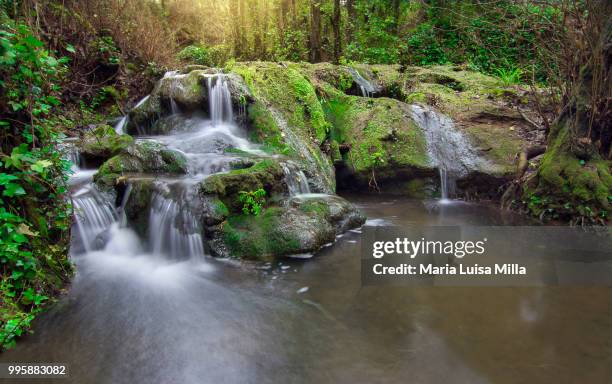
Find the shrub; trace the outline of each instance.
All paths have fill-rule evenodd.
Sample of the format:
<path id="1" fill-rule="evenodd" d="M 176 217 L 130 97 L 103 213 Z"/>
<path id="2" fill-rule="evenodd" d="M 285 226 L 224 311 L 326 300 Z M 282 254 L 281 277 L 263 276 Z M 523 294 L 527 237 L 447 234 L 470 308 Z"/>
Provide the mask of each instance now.
<path id="1" fill-rule="evenodd" d="M 14 345 L 15 338 L 25 333 L 35 315 L 42 310 L 42 305 L 58 292 L 70 275 L 72 267 L 67 258 L 67 250 L 69 238 L 70 210 L 66 197 L 66 179 L 70 166 L 57 148 L 61 130 L 50 120 L 53 108 L 59 104 L 57 97 L 60 90 L 58 83 L 65 71 L 66 59 L 57 59 L 43 48 L 43 43 L 36 38 L 28 26 L 7 21 L 2 24 L 0 32 L 0 75 L 3 88 L 0 108 L 4 111 L 0 123 L 0 195 L 0 269 L 2 277 L 0 288 L 0 345 L 4 350 Z"/>
<path id="2" fill-rule="evenodd" d="M 194 64 L 209 66 L 212 66 L 211 52 L 206 47 L 194 45 L 190 45 L 181 50 L 176 57 L 180 60 Z"/>
<path id="3" fill-rule="evenodd" d="M 245 215 L 252 215 L 256 216 L 260 213 L 265 202 L 266 191 L 260 188 L 255 191 L 239 191 L 239 200 L 243 205 L 242 210 Z"/>

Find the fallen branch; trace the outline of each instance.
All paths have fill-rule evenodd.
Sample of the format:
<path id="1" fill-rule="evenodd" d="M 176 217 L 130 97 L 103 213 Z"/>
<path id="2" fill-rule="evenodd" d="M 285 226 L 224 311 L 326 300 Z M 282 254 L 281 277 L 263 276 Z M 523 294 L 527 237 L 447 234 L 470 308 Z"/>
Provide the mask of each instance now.
<path id="1" fill-rule="evenodd" d="M 539 124 L 535 122 L 531 119 L 517 106 L 517 109 L 522 118 L 528 123 L 535 129 L 537 130 L 541 130 L 543 129 Z"/>

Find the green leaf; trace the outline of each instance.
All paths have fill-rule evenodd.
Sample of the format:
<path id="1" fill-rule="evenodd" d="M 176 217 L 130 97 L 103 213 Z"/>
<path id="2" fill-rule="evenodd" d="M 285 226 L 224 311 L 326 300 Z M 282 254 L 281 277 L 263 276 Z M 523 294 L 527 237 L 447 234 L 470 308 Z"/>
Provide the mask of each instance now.
<path id="1" fill-rule="evenodd" d="M 5 189 L 3 192 L 3 196 L 11 197 L 16 196 L 25 195 L 26 193 L 22 186 L 18 184 L 10 183 L 5 185 Z"/>
<path id="2" fill-rule="evenodd" d="M 32 47 L 41 47 L 43 46 L 43 42 L 42 42 L 34 37 L 35 36 L 29 35 L 31 36 L 27 36 L 24 40 L 26 43 Z"/>
<path id="3" fill-rule="evenodd" d="M 19 178 L 13 175 L 4 173 L 0 173 L 0 185 L 5 185 L 12 181 L 16 180 Z"/>
<path id="4" fill-rule="evenodd" d="M 66 47 L 66 50 L 71 53 L 75 53 L 76 52 L 75 48 L 72 44 L 68 44 Z"/>
<path id="5" fill-rule="evenodd" d="M 47 168 L 53 164 L 51 161 L 47 160 L 38 160 L 38 161 L 30 166 L 30 168 L 34 171 L 38 173 L 43 173 L 45 170 Z"/>

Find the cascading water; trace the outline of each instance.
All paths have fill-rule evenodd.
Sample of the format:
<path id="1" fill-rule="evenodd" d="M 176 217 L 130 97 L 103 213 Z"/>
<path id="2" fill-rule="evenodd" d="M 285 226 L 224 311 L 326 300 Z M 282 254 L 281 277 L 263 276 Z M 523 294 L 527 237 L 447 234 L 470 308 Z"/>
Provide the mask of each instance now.
<path id="1" fill-rule="evenodd" d="M 102 249 L 101 244 L 96 244 L 96 239 L 106 240 L 102 253 L 106 254 L 111 249 L 126 249 L 125 256 L 134 255 L 143 250 L 156 260 L 168 259 L 174 262 L 185 260 L 202 260 L 205 253 L 200 219 L 191 208 L 190 203 L 195 197 L 200 182 L 211 174 L 229 171 L 235 164 L 246 160 L 227 151 L 230 147 L 260 156 L 265 155 L 246 139 L 246 134 L 234 121 L 228 78 L 224 74 L 206 75 L 209 99 L 209 119 L 197 114 L 182 114 L 172 96 L 181 91 L 180 81 L 184 75 L 169 71 L 162 81 L 171 81 L 169 95 L 172 115 L 163 117 L 173 127 L 167 134 L 136 139 L 140 140 L 153 140 L 182 153 L 186 157 L 188 174 L 168 179 L 157 179 L 152 187 L 150 210 L 143 219 L 147 222 L 147 240 L 142 247 L 135 241 L 135 232 L 131 230 L 126 209 L 139 198 L 139 194 L 131 194 L 133 186 L 143 178 L 128 179 L 121 206 L 116 210 L 96 188 L 89 173 L 85 183 L 73 196 L 78 213 L 76 224 L 86 252 L 94 254 L 96 249 Z M 288 161 L 283 164 L 290 195 L 309 194 L 310 190 L 306 176 L 295 163 Z M 146 97 L 137 104 L 146 102 Z"/>
<path id="2" fill-rule="evenodd" d="M 170 106 L 172 115 L 176 115 L 181 112 L 179 107 L 175 100 L 175 94 L 182 89 L 182 85 L 180 81 L 177 80 L 186 76 L 186 75 L 182 74 L 178 74 L 177 71 L 168 71 L 161 80 L 172 78 L 170 86 Z"/>
<path id="3" fill-rule="evenodd" d="M 118 134 L 123 134 L 124 132 L 124 130 L 128 120 L 128 116 L 126 115 L 120 119 L 114 127 L 115 132 Z"/>
<path id="4" fill-rule="evenodd" d="M 370 82 L 360 75 L 358 71 L 353 68 L 348 67 L 348 70 L 356 83 L 360 87 L 363 97 L 370 97 L 377 92 L 374 86 Z"/>
<path id="5" fill-rule="evenodd" d="M 287 162 L 281 163 L 282 168 L 284 173 L 290 196 L 295 196 L 301 194 L 310 194 L 310 190 L 307 178 L 304 173 L 295 163 L 289 161 Z"/>
<path id="6" fill-rule="evenodd" d="M 94 187 L 85 187 L 73 194 L 73 202 L 76 220 L 75 221 L 81 243 L 86 251 L 91 251 L 99 237 L 117 218 L 115 210 L 100 194 Z"/>
<path id="7" fill-rule="evenodd" d="M 224 75 L 220 74 L 215 76 L 208 77 L 207 82 L 208 89 L 210 114 L 213 124 L 218 124 L 224 122 L 233 122 L 233 115 L 231 99 L 231 95 L 227 83 L 227 81 Z"/>
<path id="8" fill-rule="evenodd" d="M 470 172 L 478 168 L 481 160 L 474 150 L 465 136 L 455 128 L 451 119 L 430 109 L 417 105 L 411 105 L 412 116 L 415 121 L 422 129 L 426 137 L 428 153 L 433 163 L 432 165 L 439 169 L 442 201 L 447 201 L 449 197 L 455 192 L 455 179 L 466 176 Z"/>
<path id="9" fill-rule="evenodd" d="M 204 254 L 201 229 L 195 217 L 188 208 L 173 200 L 165 197 L 162 194 L 156 193 L 152 200 L 149 223 L 149 237 L 153 254 L 158 255 L 166 255 L 173 259 L 180 259 L 184 258 L 195 259 L 202 258 Z"/>

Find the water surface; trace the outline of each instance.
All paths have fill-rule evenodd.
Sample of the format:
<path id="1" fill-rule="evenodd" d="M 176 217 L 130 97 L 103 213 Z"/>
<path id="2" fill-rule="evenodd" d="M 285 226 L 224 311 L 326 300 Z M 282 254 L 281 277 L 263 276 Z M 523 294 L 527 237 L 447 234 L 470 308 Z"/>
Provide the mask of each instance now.
<path id="1" fill-rule="evenodd" d="M 63 383 L 391 383 L 610 383 L 612 310 L 609 287 L 475 288 L 361 286 L 360 276 L 360 231 L 349 232 L 311 259 L 286 259 L 270 264 L 242 266 L 235 262 L 212 259 L 173 261 L 144 252 L 132 232 L 113 227 L 114 244 L 122 245 L 73 257 L 79 269 L 68 295 L 35 323 L 35 334 L 24 338 L 15 349 L 0 356 L 3 362 L 59 362 L 69 364 L 72 378 L 56 381 Z M 438 205 L 432 202 L 375 196 L 347 196 L 369 216 L 368 225 L 396 225 L 402 227 L 433 225 L 505 225 L 526 224 L 523 220 L 489 206 L 461 203 Z"/>

